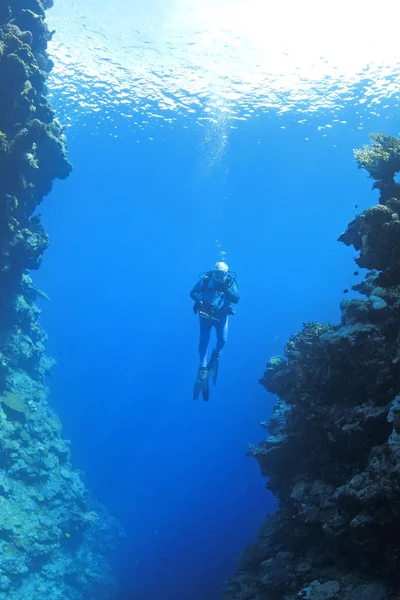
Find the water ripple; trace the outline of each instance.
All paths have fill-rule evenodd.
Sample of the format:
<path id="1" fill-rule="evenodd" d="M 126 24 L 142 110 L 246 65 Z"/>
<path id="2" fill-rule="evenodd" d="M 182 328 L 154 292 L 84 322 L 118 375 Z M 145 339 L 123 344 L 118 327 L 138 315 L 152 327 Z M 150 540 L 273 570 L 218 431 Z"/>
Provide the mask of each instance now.
<path id="1" fill-rule="evenodd" d="M 55 58 L 55 67 L 49 83 L 52 94 L 63 121 L 72 123 L 86 114 L 97 114 L 99 125 L 110 120 L 116 111 L 135 125 L 139 116 L 166 124 L 185 118 L 198 123 L 223 121 L 233 128 L 238 120 L 249 119 L 269 111 L 305 124 L 311 115 L 318 115 L 322 121 L 318 127 L 321 132 L 343 123 L 342 112 L 351 107 L 361 129 L 369 115 L 390 116 L 398 107 L 400 92 L 400 56 L 395 25 L 400 15 L 400 7 L 394 2 L 385 14 L 369 14 L 364 3 L 355 0 L 351 3 L 338 0 L 320 11 L 321 3 L 311 0 L 302 3 L 290 2 L 267 10 L 265 0 L 148 0 L 145 6 L 132 7 L 124 0 L 114 0 L 112 5 L 92 0 L 58 0 L 48 15 L 50 27 L 57 30 L 50 49 Z"/>

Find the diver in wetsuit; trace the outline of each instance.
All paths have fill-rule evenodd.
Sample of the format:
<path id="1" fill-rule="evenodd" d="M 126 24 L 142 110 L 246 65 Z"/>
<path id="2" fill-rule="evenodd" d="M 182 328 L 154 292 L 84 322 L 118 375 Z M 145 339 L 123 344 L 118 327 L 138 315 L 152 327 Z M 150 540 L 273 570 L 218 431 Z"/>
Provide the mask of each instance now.
<path id="1" fill-rule="evenodd" d="M 238 303 L 239 299 L 238 287 L 234 274 L 230 273 L 226 263 L 219 261 L 212 270 L 203 275 L 193 288 L 190 294 L 195 303 L 193 308 L 195 313 L 199 313 L 200 329 L 200 337 L 199 346 L 200 364 L 195 384 L 193 398 L 197 399 L 201 391 L 205 402 L 209 397 L 209 381 L 211 377 L 215 385 L 218 372 L 218 363 L 221 352 L 227 340 L 228 326 L 228 316 L 234 314 L 232 303 Z M 210 339 L 211 331 L 214 326 L 216 331 L 217 341 L 209 362 L 207 363 L 208 348 Z"/>

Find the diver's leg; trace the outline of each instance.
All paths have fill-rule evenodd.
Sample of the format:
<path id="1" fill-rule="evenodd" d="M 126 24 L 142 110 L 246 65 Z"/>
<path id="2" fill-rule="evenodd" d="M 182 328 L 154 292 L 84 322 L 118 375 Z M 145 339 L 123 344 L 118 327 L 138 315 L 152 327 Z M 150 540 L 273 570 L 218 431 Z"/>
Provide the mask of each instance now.
<path id="1" fill-rule="evenodd" d="M 227 340 L 228 330 L 228 317 L 227 315 L 215 324 L 217 339 L 216 348 L 213 350 L 210 361 L 208 365 L 209 374 L 212 379 L 214 384 L 216 383 L 218 372 L 218 363 L 220 356 L 222 350 Z"/>
<path id="2" fill-rule="evenodd" d="M 200 367 L 207 368 L 207 357 L 210 338 L 212 326 L 212 322 L 208 319 L 203 318 L 205 317 L 200 317 L 200 334 L 199 347 Z"/>
<path id="3" fill-rule="evenodd" d="M 219 359 L 219 357 L 221 352 L 225 345 L 227 341 L 228 333 L 228 317 L 227 315 L 218 322 L 216 326 L 217 340 L 215 351 Z"/>
<path id="4" fill-rule="evenodd" d="M 208 401 L 209 397 L 209 383 L 208 385 L 209 376 L 207 364 L 207 357 L 212 325 L 211 321 L 200 316 L 200 333 L 199 348 L 200 364 L 194 388 L 193 398 L 197 399 L 201 390 L 204 401 Z"/>

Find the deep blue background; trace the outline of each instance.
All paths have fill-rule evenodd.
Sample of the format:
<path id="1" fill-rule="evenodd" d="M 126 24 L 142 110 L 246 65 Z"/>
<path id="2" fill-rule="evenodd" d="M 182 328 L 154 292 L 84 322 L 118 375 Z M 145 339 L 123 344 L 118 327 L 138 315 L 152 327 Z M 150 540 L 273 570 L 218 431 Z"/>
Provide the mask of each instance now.
<path id="1" fill-rule="evenodd" d="M 248 443 L 257 443 L 264 435 L 258 423 L 267 419 L 274 400 L 257 382 L 270 355 L 282 354 L 285 341 L 308 320 L 338 322 L 343 289 L 355 282 L 354 252 L 335 241 L 356 213 L 377 200 L 367 176 L 356 168 L 351 150 L 368 141 L 367 131 L 353 128 L 350 113 L 347 124 L 330 130 L 328 138 L 317 131 L 318 119 L 299 126 L 289 113 L 285 118 L 268 115 L 239 123 L 238 129 L 228 130 L 229 144 L 219 160 L 213 161 L 218 149 L 218 128 L 207 143 L 204 129 L 194 123 L 186 130 L 179 121 L 163 130 L 149 124 L 136 132 L 129 131 L 122 116 L 114 115 L 118 137 L 97 128 L 95 120 L 70 129 L 69 151 L 74 170 L 68 181 L 58 182 L 41 207 L 44 225 L 53 242 L 34 281 L 49 294 L 51 302 L 41 302 L 44 326 L 49 335 L 48 351 L 60 362 L 50 383 L 52 405 L 61 416 L 66 437 L 72 440 L 74 466 L 85 472 L 84 479 L 94 496 L 116 515 L 129 534 L 117 561 L 125 597 L 167 600 L 216 600 L 243 546 L 254 539 L 258 527 L 274 505 L 255 462 L 245 456 Z M 200 272 L 209 269 L 218 257 L 216 239 L 223 245 L 230 267 L 236 271 L 241 294 L 236 316 L 231 319 L 228 345 L 221 360 L 219 380 L 208 404 L 191 399 L 198 361 L 197 350 L 198 324 L 188 295 Z"/>

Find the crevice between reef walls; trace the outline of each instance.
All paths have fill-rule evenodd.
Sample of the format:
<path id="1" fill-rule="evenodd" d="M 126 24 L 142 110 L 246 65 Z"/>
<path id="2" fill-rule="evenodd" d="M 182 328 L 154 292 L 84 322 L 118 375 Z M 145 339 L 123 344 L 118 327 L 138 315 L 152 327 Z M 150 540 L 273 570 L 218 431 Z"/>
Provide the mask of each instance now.
<path id="1" fill-rule="evenodd" d="M 46 300 L 46 295 L 34 286 L 29 272 L 40 267 L 43 254 L 50 242 L 34 210 L 50 191 L 54 180 L 67 178 L 72 168 L 67 159 L 63 130 L 46 98 L 46 76 L 53 64 L 46 51 L 51 34 L 45 22 L 45 10 L 52 6 L 52 0 L 3 0 L 0 4 L 0 600 L 42 599 L 46 596 L 52 600 L 110 599 L 115 597 L 115 584 L 106 558 L 120 535 L 118 526 L 100 507 L 91 501 L 78 472 L 71 468 L 68 443 L 63 439 L 59 421 L 48 405 L 45 379 L 54 362 L 45 355 L 46 336 L 39 323 L 40 309 L 34 304 L 39 295 Z"/>
<path id="2" fill-rule="evenodd" d="M 400 225 L 400 186 L 395 180 L 395 174 L 400 172 L 400 140 L 389 135 L 371 134 L 371 144 L 355 152 L 356 161 L 375 181 L 373 187 L 380 192 L 379 204 L 358 214 L 338 240 L 360 252 L 356 264 L 368 270 L 365 279 L 353 288 L 361 297 L 341 302 L 341 322 L 337 325 L 323 325 L 313 322 L 305 323 L 302 330 L 291 337 L 286 345 L 284 357 L 273 357 L 268 363 L 260 384 L 279 397 L 267 426 L 269 437 L 259 445 L 250 448 L 249 454 L 257 459 L 263 474 L 269 477 L 268 487 L 279 499 L 279 508 L 260 528 L 258 540 L 243 552 L 237 572 L 224 591 L 225 600 L 331 600 L 398 600 L 400 596 Z"/>

